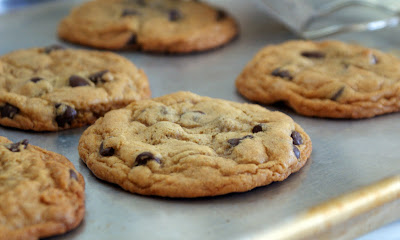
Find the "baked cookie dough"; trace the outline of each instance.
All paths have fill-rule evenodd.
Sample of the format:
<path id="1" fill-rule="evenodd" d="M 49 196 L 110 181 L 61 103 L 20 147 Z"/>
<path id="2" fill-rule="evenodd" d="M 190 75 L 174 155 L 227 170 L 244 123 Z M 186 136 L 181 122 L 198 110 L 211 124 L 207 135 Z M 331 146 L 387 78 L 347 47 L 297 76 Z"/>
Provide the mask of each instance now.
<path id="1" fill-rule="evenodd" d="M 258 105 L 237 103 L 224 100 L 202 97 L 189 92 L 180 92 L 149 100 L 138 101 L 122 109 L 111 111 L 84 132 L 80 139 L 78 149 L 81 158 L 92 172 L 99 178 L 119 185 L 126 190 L 134 193 L 172 197 L 193 197 L 212 196 L 236 192 L 242 192 L 277 181 L 283 181 L 292 173 L 298 171 L 306 162 L 312 151 L 311 140 L 301 127 L 285 114 L 278 112 L 272 112 Z"/>
<path id="2" fill-rule="evenodd" d="M 0 137 L 0 240 L 21 239 L 27 239 L 32 240 L 64 233 L 78 226 L 84 216 L 85 208 L 84 180 L 81 174 L 77 172 L 72 163 L 63 156 L 29 144 L 27 139 L 13 143 L 4 137 Z"/>
<path id="3" fill-rule="evenodd" d="M 284 101 L 298 113 L 307 116 L 334 118 L 367 118 L 387 113 L 395 112 L 400 110 L 400 60 L 393 56 L 374 49 L 367 48 L 363 46 L 336 41 L 313 42 L 309 41 L 290 41 L 282 44 L 268 46 L 263 49 L 250 61 L 236 80 L 236 86 L 239 92 L 248 99 L 258 102 L 268 104 L 280 101 Z"/>
<path id="4" fill-rule="evenodd" d="M 184 53 L 202 51 L 215 48 L 231 41 L 238 33 L 238 28 L 236 22 L 226 11 L 212 7 L 205 3 L 189 0 L 95 0 L 83 4 L 73 9 L 69 15 L 60 22 L 58 29 L 58 36 L 67 41 L 96 48 L 117 50 L 122 49 L 133 49 L 151 52 Z"/>
<path id="5" fill-rule="evenodd" d="M 143 71 L 137 68 L 128 60 L 114 53 L 82 50 L 65 49 L 60 46 L 49 46 L 49 47 L 18 50 L 0 57 L 0 125 L 28 130 L 41 131 L 55 131 L 70 128 L 74 128 L 93 123 L 99 117 L 109 110 L 123 107 L 134 101 L 150 97 L 149 83 Z"/>

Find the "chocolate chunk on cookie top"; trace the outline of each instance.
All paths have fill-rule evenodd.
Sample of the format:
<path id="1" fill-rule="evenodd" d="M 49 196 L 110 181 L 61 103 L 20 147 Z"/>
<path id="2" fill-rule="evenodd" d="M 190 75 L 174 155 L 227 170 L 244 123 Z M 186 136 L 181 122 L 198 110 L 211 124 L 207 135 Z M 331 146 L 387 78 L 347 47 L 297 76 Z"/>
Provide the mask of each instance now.
<path id="1" fill-rule="evenodd" d="M 68 49 L 56 45 L 47 47 L 18 50 L 0 57 L 0 125 L 29 130 L 40 131 L 54 131 L 78 127 L 92 123 L 99 117 L 109 110 L 123 107 L 134 101 L 150 97 L 149 83 L 145 74 L 128 60 L 114 53 L 94 51 Z"/>
<path id="2" fill-rule="evenodd" d="M 236 81 L 236 86 L 239 92 L 248 99 L 259 102 L 269 104 L 280 101 L 285 102 L 298 113 L 308 116 L 335 118 L 367 118 L 387 113 L 400 111 L 400 60 L 392 55 L 358 45 L 335 41 L 314 42 L 310 41 L 290 41 L 277 45 L 271 45 L 264 48 L 249 62 Z"/>
<path id="3" fill-rule="evenodd" d="M 144 0 L 140 1 L 120 0 L 94 0 L 78 6 L 65 18 L 59 23 L 58 34 L 61 39 L 75 43 L 103 49 L 128 49 L 152 52 L 183 53 L 202 51 L 215 48 L 231 41 L 238 33 L 238 28 L 236 22 L 226 11 L 212 7 L 205 3 L 192 0 Z"/>
<path id="4" fill-rule="evenodd" d="M 29 144 L 29 141 L 25 139 L 14 143 L 5 138 L 0 136 L 0 240 L 17 239 L 37 239 L 47 237 L 64 233 L 78 226 L 83 218 L 85 210 L 84 178 L 78 173 L 71 162 L 63 156 Z"/>
<path id="5" fill-rule="evenodd" d="M 111 111 L 84 132 L 79 142 L 78 150 L 81 158 L 92 172 L 99 178 L 119 185 L 126 190 L 138 194 L 174 197 L 196 197 L 220 195 L 235 192 L 242 192 L 277 181 L 282 181 L 292 173 L 297 171 L 305 164 L 311 153 L 312 147 L 310 138 L 301 127 L 288 116 L 279 112 L 272 112 L 258 105 L 252 104 L 243 104 L 217 99 L 199 96 L 189 92 L 179 92 L 148 100 L 143 100 L 135 102 L 122 109 Z"/>

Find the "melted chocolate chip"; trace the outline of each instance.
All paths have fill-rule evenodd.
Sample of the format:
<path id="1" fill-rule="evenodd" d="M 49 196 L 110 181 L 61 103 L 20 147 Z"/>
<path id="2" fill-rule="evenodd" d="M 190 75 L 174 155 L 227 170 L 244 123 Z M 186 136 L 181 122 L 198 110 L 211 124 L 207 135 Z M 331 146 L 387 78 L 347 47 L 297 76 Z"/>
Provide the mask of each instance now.
<path id="1" fill-rule="evenodd" d="M 43 49 L 44 53 L 48 54 L 53 51 L 66 49 L 62 46 L 58 45 L 50 45 L 52 46 L 48 46 Z"/>
<path id="2" fill-rule="evenodd" d="M 216 17 L 216 21 L 221 21 L 227 18 L 227 13 L 223 10 L 219 9 L 218 11 L 217 9 Z"/>
<path id="3" fill-rule="evenodd" d="M 69 84 L 71 87 L 75 87 L 84 86 L 90 85 L 86 79 L 82 77 L 76 75 L 72 75 L 69 79 Z"/>
<path id="4" fill-rule="evenodd" d="M 76 110 L 71 107 L 66 105 L 65 107 L 65 111 L 62 113 L 57 115 L 55 119 L 58 125 L 58 126 L 63 127 L 68 123 L 69 125 L 74 120 L 77 114 Z M 55 107 L 58 108 L 63 105 L 61 104 L 56 104 Z"/>
<path id="5" fill-rule="evenodd" d="M 137 156 L 135 161 L 134 166 L 146 165 L 148 161 L 154 160 L 155 161 L 158 163 L 162 162 L 160 160 L 160 159 L 155 157 L 152 153 L 148 152 L 143 152 Z"/>
<path id="6" fill-rule="evenodd" d="M 137 43 L 137 36 L 136 34 L 132 34 L 132 35 L 128 40 L 125 45 L 127 46 L 136 45 Z"/>
<path id="7" fill-rule="evenodd" d="M 237 138 L 229 139 L 228 142 L 232 147 L 234 147 L 240 144 L 241 141 L 247 138 L 253 139 L 255 137 L 251 135 L 247 135 L 241 138 Z"/>
<path id="8" fill-rule="evenodd" d="M 295 145 L 299 145 L 303 144 L 303 140 L 301 134 L 296 131 L 293 131 L 291 135 L 291 137 L 293 140 L 293 144 Z"/>
<path id="9" fill-rule="evenodd" d="M 325 53 L 318 51 L 305 51 L 300 54 L 304 57 L 311 58 L 321 59 L 326 57 Z"/>
<path id="10" fill-rule="evenodd" d="M 293 144 L 293 151 L 297 159 L 301 158 L 300 157 L 300 153 L 299 149 L 295 146 Z"/>
<path id="11" fill-rule="evenodd" d="M 171 9 L 169 12 L 169 20 L 172 21 L 177 21 L 182 18 L 182 15 L 180 11 L 176 9 Z"/>
<path id="12" fill-rule="evenodd" d="M 100 82 L 104 82 L 103 78 L 104 74 L 108 73 L 110 71 L 108 70 L 105 70 L 95 73 L 92 74 L 88 77 L 90 81 L 91 81 L 96 84 Z"/>
<path id="13" fill-rule="evenodd" d="M 74 179 L 74 180 L 78 181 L 78 177 L 75 171 L 71 169 L 69 170 L 70 178 L 70 179 Z"/>
<path id="14" fill-rule="evenodd" d="M 343 94 L 345 87 L 341 87 L 331 98 L 331 100 L 335 101 Z"/>
<path id="15" fill-rule="evenodd" d="M 280 68 L 276 68 L 276 69 L 272 71 L 271 75 L 278 77 L 284 78 L 285 79 L 292 80 L 293 78 L 293 77 L 290 73 L 289 71 L 285 70 L 281 70 Z"/>
<path id="16" fill-rule="evenodd" d="M 1 107 L 0 108 L 1 118 L 5 118 L 6 117 L 12 119 L 13 119 L 15 115 L 19 113 L 20 110 L 16 107 L 10 104 L 6 103 L 5 106 Z"/>
<path id="17" fill-rule="evenodd" d="M 100 146 L 100 147 L 99 151 L 100 155 L 105 156 L 110 156 L 114 155 L 115 150 L 113 150 L 115 149 L 111 147 L 105 148 L 103 146 L 103 141 Z"/>
<path id="18" fill-rule="evenodd" d="M 138 15 L 140 13 L 136 10 L 132 9 L 124 9 L 121 15 L 121 17 L 132 16 Z"/>
<path id="19" fill-rule="evenodd" d="M 38 77 L 34 77 L 30 79 L 31 82 L 36 83 L 43 79 L 43 78 Z"/>
<path id="20" fill-rule="evenodd" d="M 29 143 L 30 142 L 26 139 L 23 140 L 19 142 L 13 143 L 8 145 L 7 148 L 12 152 L 20 152 L 20 145 L 23 145 L 24 147 L 24 149 L 26 149 Z"/>
<path id="21" fill-rule="evenodd" d="M 263 131 L 262 126 L 263 125 L 259 124 L 255 126 L 254 126 L 252 130 L 252 133 L 255 133 Z"/>

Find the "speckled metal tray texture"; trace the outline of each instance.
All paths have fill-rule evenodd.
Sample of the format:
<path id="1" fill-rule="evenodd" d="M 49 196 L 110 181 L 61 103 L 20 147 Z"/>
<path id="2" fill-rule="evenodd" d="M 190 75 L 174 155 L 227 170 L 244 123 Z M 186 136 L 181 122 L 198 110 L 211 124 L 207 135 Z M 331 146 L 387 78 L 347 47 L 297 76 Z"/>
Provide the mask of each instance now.
<path id="1" fill-rule="evenodd" d="M 284 181 L 255 189 L 245 193 L 236 193 L 218 197 L 191 199 L 172 199 L 137 195 L 126 192 L 117 186 L 97 179 L 79 158 L 77 147 L 80 136 L 86 128 L 82 128 L 51 133 L 38 133 L 0 127 L 0 134 L 16 141 L 27 138 L 33 144 L 64 155 L 71 161 L 83 175 L 86 181 L 86 217 L 78 228 L 66 234 L 51 238 L 55 240 L 80 239 L 228 239 L 250 239 L 291 221 L 296 215 L 312 207 L 386 178 L 400 173 L 400 142 L 399 138 L 400 122 L 400 114 L 396 113 L 363 120 L 337 120 L 302 117 L 283 105 L 267 106 L 267 108 L 282 111 L 289 115 L 304 128 L 313 141 L 313 153 L 304 168 Z M 118 52 L 144 70 L 148 76 L 154 97 L 182 90 L 190 91 L 202 95 L 239 102 L 248 102 L 235 90 L 234 81 L 245 65 L 259 49 L 268 44 L 278 43 L 297 38 L 280 24 L 268 17 L 258 1 L 215 0 L 210 2 L 227 10 L 233 14 L 240 24 L 240 37 L 225 47 L 204 53 L 175 56 L 147 54 L 135 52 Z M 0 55 L 13 50 L 59 43 L 69 47 L 81 47 L 62 42 L 57 38 L 56 31 L 58 22 L 67 15 L 72 7 L 82 2 L 78 0 L 59 0 L 0 15 Z M 372 33 L 355 33 L 343 35 L 335 38 L 346 41 L 359 43 L 386 51 L 395 51 L 400 44 L 400 29 L 392 29 Z"/>

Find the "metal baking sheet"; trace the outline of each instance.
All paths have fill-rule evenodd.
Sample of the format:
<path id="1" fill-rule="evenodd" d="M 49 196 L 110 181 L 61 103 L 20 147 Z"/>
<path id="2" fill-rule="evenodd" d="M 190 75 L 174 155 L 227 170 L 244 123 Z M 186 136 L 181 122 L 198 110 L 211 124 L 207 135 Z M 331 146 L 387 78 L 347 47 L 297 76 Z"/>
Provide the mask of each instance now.
<path id="1" fill-rule="evenodd" d="M 141 196 L 125 192 L 117 186 L 98 180 L 79 159 L 77 148 L 79 137 L 86 128 L 50 133 L 35 133 L 0 127 L 0 134 L 16 141 L 26 138 L 33 144 L 64 155 L 71 160 L 86 179 L 86 216 L 81 225 L 71 232 L 51 239 L 58 240 L 80 239 L 260 239 L 274 232 L 302 225 L 309 214 L 322 213 L 325 221 L 311 225 L 309 236 L 325 229 L 325 225 L 334 223 L 329 211 L 337 211 L 342 218 L 346 211 L 337 207 L 355 203 L 357 199 L 374 199 L 368 206 L 373 212 L 355 213 L 355 217 L 368 216 L 368 224 L 359 219 L 345 219 L 339 223 L 349 224 L 335 231 L 332 224 L 330 236 L 352 237 L 364 233 L 400 216 L 398 178 L 393 179 L 384 187 L 392 190 L 390 199 L 386 197 L 387 192 L 375 192 L 374 187 L 365 194 L 353 194 L 355 198 L 344 198 L 345 205 L 340 200 L 331 200 L 375 183 L 383 179 L 400 174 L 400 153 L 398 132 L 399 128 L 400 112 L 363 120 L 340 120 L 309 118 L 301 116 L 282 105 L 274 105 L 267 108 L 285 112 L 301 125 L 312 138 L 313 152 L 309 161 L 302 170 L 282 182 L 276 183 L 247 192 L 209 198 L 189 199 L 173 199 Z M 210 2 L 228 10 L 239 20 L 241 31 L 240 37 L 230 44 L 217 50 L 204 53 L 179 56 L 153 55 L 131 52 L 119 52 L 147 72 L 154 97 L 182 90 L 187 90 L 202 95 L 240 102 L 248 102 L 236 92 L 234 81 L 244 66 L 262 46 L 296 38 L 287 29 L 267 16 L 259 1 L 243 1 L 215 0 Z M 16 49 L 48 45 L 61 42 L 57 39 L 56 32 L 58 21 L 66 15 L 73 6 L 84 1 L 71 0 L 67 1 L 55 1 L 0 15 L 0 55 Z M 387 51 L 395 51 L 400 42 L 400 29 L 392 29 L 372 33 L 343 34 L 338 39 L 359 43 Z M 326 213 L 317 206 L 327 204 Z M 349 229 L 361 229 L 353 234 Z M 61 43 L 70 47 L 78 47 L 65 43 Z"/>

